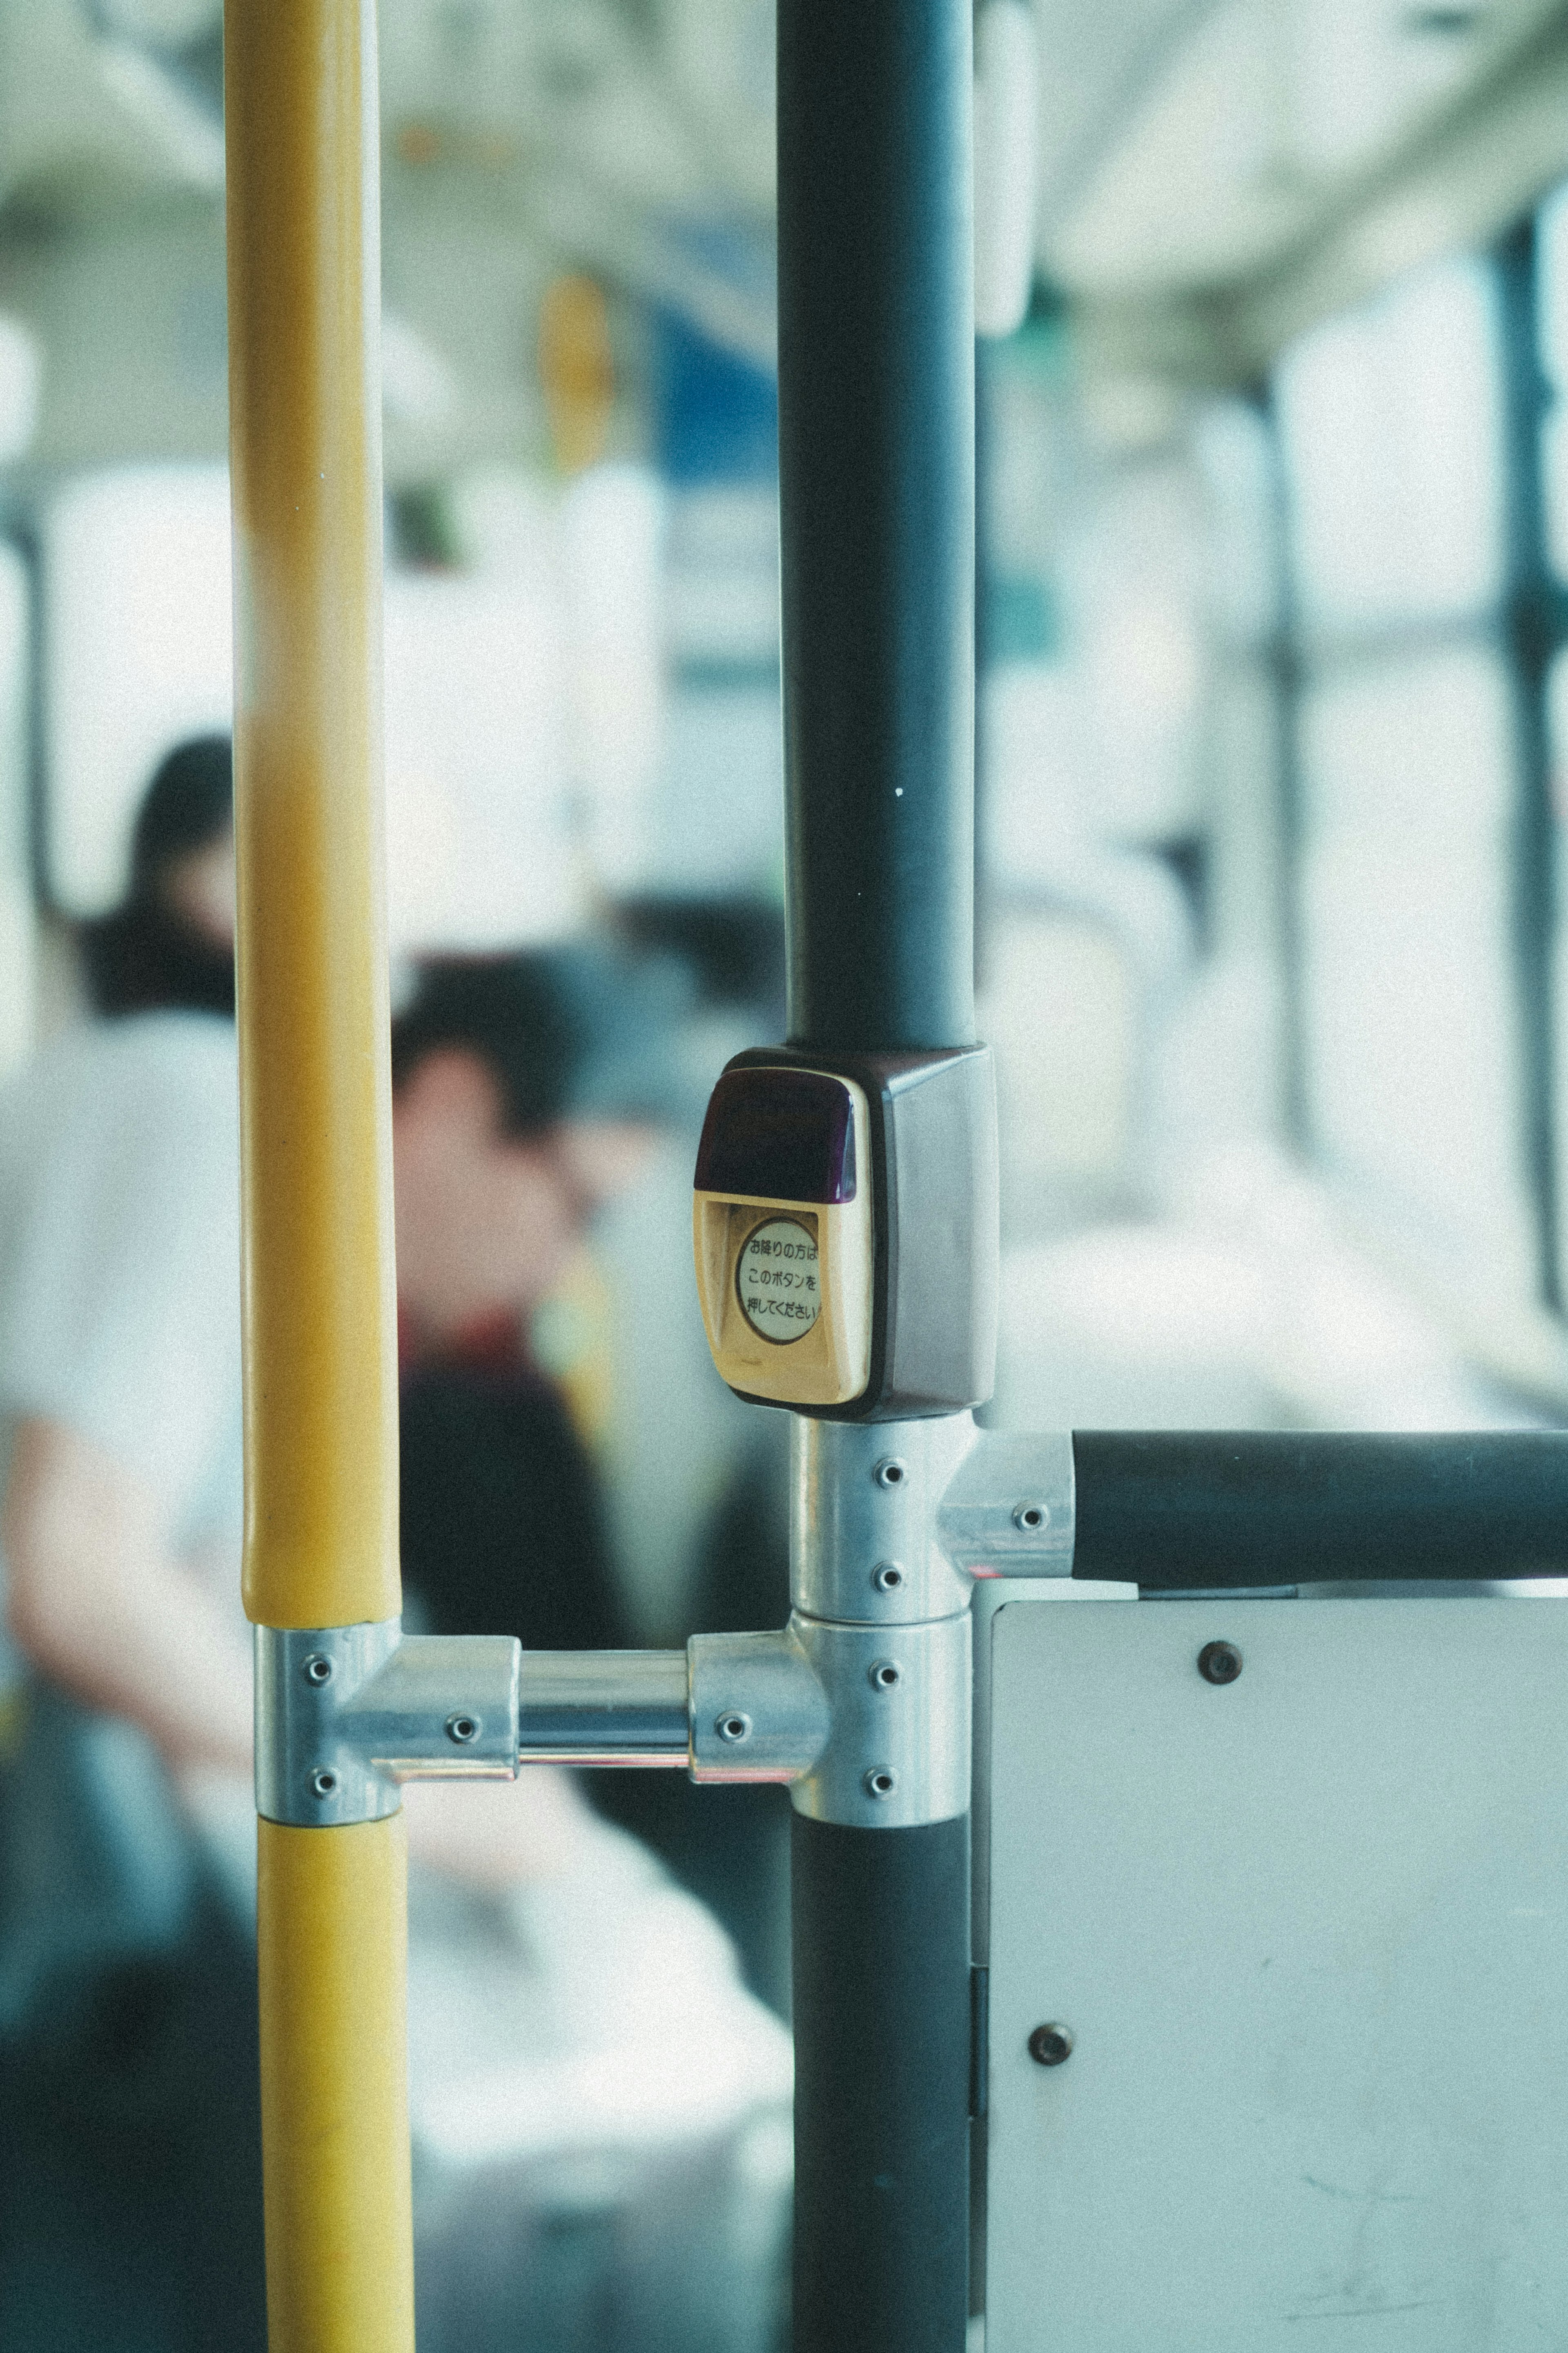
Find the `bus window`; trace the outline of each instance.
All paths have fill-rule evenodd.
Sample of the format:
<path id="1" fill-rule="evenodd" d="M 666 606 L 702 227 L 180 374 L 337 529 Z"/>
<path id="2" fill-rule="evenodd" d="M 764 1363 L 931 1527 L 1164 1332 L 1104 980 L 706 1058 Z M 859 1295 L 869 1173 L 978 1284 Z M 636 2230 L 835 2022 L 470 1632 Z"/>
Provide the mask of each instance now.
<path id="1" fill-rule="evenodd" d="M 1401 1251 L 1447 1287 L 1530 1300 L 1541 1285 L 1540 1202 L 1527 1140 L 1531 1076 L 1517 945 L 1516 846 L 1521 788 L 1515 701 L 1503 628 L 1510 575 L 1507 396 L 1498 275 L 1489 259 L 1466 258 L 1426 269 L 1302 338 L 1278 366 L 1273 385 L 1283 460 L 1292 602 L 1294 986 L 1300 1058 L 1298 1116 L 1309 1148 L 1398 1240 Z"/>
<path id="2" fill-rule="evenodd" d="M 1500 370 L 1495 293 L 1486 264 L 1468 259 L 1421 272 L 1362 309 L 1308 333 L 1287 353 L 1275 375 L 1275 389 L 1294 522 L 1292 568 L 1303 639 L 1320 657 L 1378 629 L 1482 615 L 1494 608 L 1502 586 L 1502 485 Z"/>

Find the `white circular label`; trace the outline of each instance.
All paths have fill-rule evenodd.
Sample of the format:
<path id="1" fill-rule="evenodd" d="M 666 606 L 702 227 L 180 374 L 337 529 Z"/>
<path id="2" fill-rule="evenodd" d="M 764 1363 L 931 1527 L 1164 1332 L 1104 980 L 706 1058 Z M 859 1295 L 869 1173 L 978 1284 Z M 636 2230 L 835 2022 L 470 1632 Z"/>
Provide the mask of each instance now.
<path id="1" fill-rule="evenodd" d="M 753 1229 L 741 1250 L 736 1274 L 737 1293 L 747 1321 L 763 1338 L 776 1344 L 788 1344 L 805 1335 L 817 1319 L 820 1304 L 817 1244 L 806 1229 L 794 1219 L 774 1218 Z"/>

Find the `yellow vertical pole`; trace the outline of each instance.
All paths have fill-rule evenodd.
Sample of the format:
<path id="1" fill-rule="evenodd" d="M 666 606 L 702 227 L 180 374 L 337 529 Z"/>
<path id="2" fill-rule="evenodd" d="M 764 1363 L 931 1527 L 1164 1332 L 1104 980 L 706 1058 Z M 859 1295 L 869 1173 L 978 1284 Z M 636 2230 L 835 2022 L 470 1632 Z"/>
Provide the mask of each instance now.
<path id="1" fill-rule="evenodd" d="M 244 1224 L 247 1614 L 273 1627 L 338 1626 L 398 1614 L 395 1364 L 381 792 L 378 147 L 374 0 L 226 0 L 225 22 L 232 459 L 236 578 L 236 782 Z M 404 2007 L 406 1934 L 402 1821 L 336 1828 L 259 1827 L 258 1913 L 268 2308 L 272 2353 L 409 2353 L 414 2336 Z"/>

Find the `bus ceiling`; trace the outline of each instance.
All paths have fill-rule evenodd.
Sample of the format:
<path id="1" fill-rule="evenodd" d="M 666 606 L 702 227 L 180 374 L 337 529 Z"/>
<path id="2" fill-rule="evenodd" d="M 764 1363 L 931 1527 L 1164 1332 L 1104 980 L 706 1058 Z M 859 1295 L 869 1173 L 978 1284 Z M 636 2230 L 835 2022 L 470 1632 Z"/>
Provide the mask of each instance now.
<path id="1" fill-rule="evenodd" d="M 1488 238 L 1568 171 L 1568 22 L 1557 0 L 1131 0 L 1116 8 L 1072 0 L 1034 10 L 1033 44 L 980 42 L 981 106 L 988 56 L 1034 79 L 1037 164 L 1031 248 L 1036 275 L 1071 311 L 1080 367 L 1110 383 L 1219 386 L 1254 383 L 1289 337 L 1426 259 Z M 530 431 L 529 389 L 511 341 L 475 323 L 515 314 L 522 326 L 563 268 L 587 270 L 628 306 L 673 311 L 711 341 L 764 369 L 773 364 L 773 9 L 765 0 L 583 0 L 565 10 L 506 0 L 454 11 L 431 0 L 385 0 L 380 13 L 388 479 L 418 480 L 457 460 L 511 456 Z M 218 0 L 0 0 L 0 309 L 27 327 L 49 361 L 33 459 L 47 468 L 150 458 L 221 459 L 226 443 L 222 270 L 221 7 Z M 980 16 L 1028 15 L 1023 0 L 986 0 Z"/>

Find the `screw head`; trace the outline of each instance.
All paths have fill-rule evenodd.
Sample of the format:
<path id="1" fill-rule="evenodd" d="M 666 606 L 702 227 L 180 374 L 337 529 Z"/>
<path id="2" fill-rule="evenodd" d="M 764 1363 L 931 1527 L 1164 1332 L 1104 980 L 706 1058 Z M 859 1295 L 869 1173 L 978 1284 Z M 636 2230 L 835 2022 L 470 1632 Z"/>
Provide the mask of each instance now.
<path id="1" fill-rule="evenodd" d="M 873 1688 L 880 1692 L 889 1692 L 897 1686 L 900 1680 L 900 1670 L 896 1662 L 885 1659 L 874 1662 L 868 1671 L 868 1679 Z"/>
<path id="2" fill-rule="evenodd" d="M 313 1794 L 320 1799 L 327 1799 L 335 1795 L 339 1786 L 337 1774 L 329 1768 L 320 1768 L 311 1776 L 310 1786 Z"/>
<path id="3" fill-rule="evenodd" d="M 1015 1525 L 1024 1532 L 1036 1532 L 1045 1528 L 1049 1523 L 1049 1511 L 1046 1505 L 1033 1501 L 1022 1501 L 1015 1506 L 1012 1515 Z"/>
<path id="4" fill-rule="evenodd" d="M 1243 1666 L 1242 1655 L 1237 1648 L 1227 1641 L 1216 1641 L 1205 1645 L 1198 1654 L 1196 1664 L 1201 1676 L 1212 1685 L 1225 1685 L 1232 1683 L 1240 1675 Z"/>
<path id="5" fill-rule="evenodd" d="M 1054 2067 L 1062 2064 L 1070 2057 L 1074 2047 L 1074 2038 L 1070 2030 L 1061 2023 L 1047 2022 L 1037 2026 L 1030 2033 L 1026 2043 L 1029 2055 L 1040 2066 Z"/>
<path id="6" fill-rule="evenodd" d="M 877 1591 L 887 1594 L 900 1590 L 904 1583 L 904 1572 L 897 1563 L 884 1562 L 877 1566 L 872 1571 L 871 1581 Z"/>
<path id="7" fill-rule="evenodd" d="M 875 1466 L 873 1474 L 876 1483 L 885 1490 L 896 1489 L 905 1482 L 908 1475 L 907 1465 L 900 1458 L 883 1458 Z"/>
<path id="8" fill-rule="evenodd" d="M 331 1657 L 313 1651 L 302 1662 L 302 1672 L 306 1681 L 314 1687 L 323 1686 L 332 1679 L 334 1665 Z"/>
<path id="9" fill-rule="evenodd" d="M 447 1719 L 445 1729 L 448 1737 L 454 1744 L 461 1746 L 471 1744 L 479 1736 L 482 1728 L 481 1720 L 466 1713 L 455 1713 Z"/>
<path id="10" fill-rule="evenodd" d="M 752 1720 L 743 1711 L 732 1710 L 721 1715 L 715 1722 L 715 1731 L 719 1738 L 732 1746 L 745 1741 L 750 1736 L 752 1729 Z"/>
<path id="11" fill-rule="evenodd" d="M 897 1788 L 897 1777 L 891 1768 L 885 1767 L 876 1767 L 868 1769 L 863 1776 L 863 1787 L 867 1794 L 874 1799 L 884 1800 L 891 1797 Z"/>

